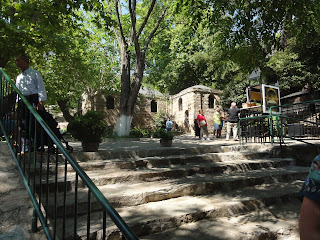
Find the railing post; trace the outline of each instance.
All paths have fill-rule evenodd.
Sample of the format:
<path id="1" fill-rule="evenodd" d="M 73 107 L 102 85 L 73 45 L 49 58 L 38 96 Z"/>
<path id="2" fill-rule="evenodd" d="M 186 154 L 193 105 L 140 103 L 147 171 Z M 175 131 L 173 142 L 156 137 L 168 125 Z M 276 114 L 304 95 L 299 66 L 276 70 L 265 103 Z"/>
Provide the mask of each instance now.
<path id="1" fill-rule="evenodd" d="M 239 143 L 241 146 L 241 121 L 239 118 L 238 131 L 239 139 Z"/>
<path id="2" fill-rule="evenodd" d="M 38 221 L 37 214 L 35 209 L 33 209 L 32 225 L 32 232 L 37 232 L 38 231 L 37 222 Z"/>
<path id="3" fill-rule="evenodd" d="M 1 86 L 0 91 L 0 98 L 2 95 L 2 77 L 3 75 L 1 71 L 0 72 L 0 88 Z M 0 69 L 1 69 L 1 68 L 0 67 Z"/>
<path id="4" fill-rule="evenodd" d="M 276 120 L 277 132 L 279 140 L 282 141 L 282 134 L 280 133 L 279 122 L 279 118 L 280 117 L 276 116 Z"/>
<path id="5" fill-rule="evenodd" d="M 3 108 L 3 100 L 2 102 L 3 98 L 3 81 L 2 77 L 3 77 L 2 71 L 1 71 L 0 72 L 0 106 L 2 110 Z M 2 117 L 1 118 L 2 120 Z M 1 70 L 1 68 L 0 69 Z"/>
<path id="6" fill-rule="evenodd" d="M 275 143 L 274 142 L 273 131 L 273 116 L 271 110 L 270 111 L 270 116 L 269 114 L 270 120 L 270 130 L 271 144 Z"/>

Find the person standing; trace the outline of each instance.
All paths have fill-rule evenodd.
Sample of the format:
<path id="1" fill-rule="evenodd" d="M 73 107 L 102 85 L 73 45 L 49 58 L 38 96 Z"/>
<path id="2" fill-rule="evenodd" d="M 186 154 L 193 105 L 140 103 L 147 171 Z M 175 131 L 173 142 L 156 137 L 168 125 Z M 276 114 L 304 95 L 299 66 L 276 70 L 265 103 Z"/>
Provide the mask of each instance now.
<path id="1" fill-rule="evenodd" d="M 200 129 L 200 136 L 201 140 L 205 140 L 205 138 L 203 136 L 203 132 L 205 132 L 207 137 L 207 140 L 210 140 L 207 126 L 207 122 L 205 117 L 203 113 L 203 112 L 202 108 L 200 111 L 199 109 L 199 113 L 197 117 L 197 122 Z"/>
<path id="2" fill-rule="evenodd" d="M 299 232 L 301 240 L 313 240 L 320 239 L 320 177 L 319 173 L 320 169 L 320 155 L 317 155 L 312 162 L 309 172 L 308 176 L 306 178 L 302 188 L 299 193 L 299 197 L 302 202 L 299 219 Z"/>
<path id="3" fill-rule="evenodd" d="M 237 141 L 238 139 L 238 125 L 240 109 L 238 108 L 235 102 L 232 102 L 230 108 L 231 109 L 228 109 L 227 125 L 227 129 L 226 140 L 228 141 L 230 137 L 231 132 L 231 128 L 233 131 L 233 139 Z"/>
<path id="4" fill-rule="evenodd" d="M 215 111 L 213 115 L 213 127 L 214 127 L 213 131 L 213 135 L 218 138 L 222 137 L 221 136 L 222 122 L 221 112 L 221 108 L 216 106 Z"/>
<path id="5" fill-rule="evenodd" d="M 167 132 L 171 132 L 172 130 L 172 122 L 169 116 L 166 122 L 166 128 Z"/>
<path id="6" fill-rule="evenodd" d="M 18 67 L 22 72 L 17 76 L 16 81 L 16 86 L 27 99 L 34 108 L 39 111 L 44 110 L 44 103 L 47 99 L 47 94 L 41 74 L 36 70 L 29 68 L 29 57 L 26 55 L 20 55 L 15 58 L 15 62 Z M 28 141 L 29 137 L 29 125 L 30 113 L 24 103 L 20 99 L 18 103 L 18 113 L 19 117 L 21 132 L 21 149 L 22 153 L 29 151 L 29 145 Z M 34 128 L 34 124 L 32 122 L 32 128 Z"/>
<path id="7" fill-rule="evenodd" d="M 194 123 L 193 127 L 195 134 L 195 138 L 200 138 L 200 131 L 199 124 L 197 119 L 197 115 L 195 115 L 194 119 Z"/>
<path id="8" fill-rule="evenodd" d="M 164 117 L 163 120 L 159 123 L 161 124 L 160 128 L 164 128 L 165 130 L 166 126 L 166 120 Z"/>

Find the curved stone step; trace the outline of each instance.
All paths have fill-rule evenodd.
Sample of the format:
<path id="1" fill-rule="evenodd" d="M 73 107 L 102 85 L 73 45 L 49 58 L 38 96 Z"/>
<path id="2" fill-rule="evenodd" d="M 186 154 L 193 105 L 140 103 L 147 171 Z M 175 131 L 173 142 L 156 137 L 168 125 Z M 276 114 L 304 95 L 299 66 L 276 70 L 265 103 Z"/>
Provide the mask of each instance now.
<path id="1" fill-rule="evenodd" d="M 129 183 L 121 183 L 110 185 L 101 186 L 99 189 L 113 206 L 118 207 L 132 206 L 139 205 L 151 202 L 156 202 L 184 196 L 190 196 L 223 193 L 231 192 L 246 186 L 257 186 L 264 184 L 292 181 L 298 179 L 303 179 L 309 170 L 304 167 L 284 167 L 276 169 L 267 169 L 256 171 L 242 173 L 222 174 L 218 174 L 213 176 L 199 175 L 176 179 L 166 180 L 159 182 L 146 182 L 127 184 Z M 87 211 L 87 189 L 79 189 L 77 198 L 79 213 Z M 66 197 L 67 215 L 73 214 L 75 207 L 75 195 L 73 191 L 69 191 Z M 62 216 L 64 208 L 63 193 L 57 195 L 57 204 L 58 206 L 57 215 Z M 50 194 L 48 207 L 49 215 L 53 215 L 54 211 L 53 204 L 54 194 Z M 91 207 L 93 211 L 101 209 L 99 203 L 92 197 Z M 43 195 L 42 200 L 47 199 Z"/>
<path id="2" fill-rule="evenodd" d="M 204 146 L 198 146 L 183 148 L 184 147 L 175 148 L 177 147 L 159 149 L 145 150 L 117 150 L 111 151 L 103 150 L 96 152 L 73 152 L 72 155 L 76 160 L 80 162 L 93 160 L 100 159 L 122 159 L 124 158 L 129 159 L 133 159 L 149 157 L 162 156 L 187 155 L 191 155 L 209 153 L 237 152 L 246 151 L 252 151 L 256 152 L 269 151 L 271 146 L 255 144 L 238 145 L 227 145 L 219 143 L 214 145 Z"/>
<path id="3" fill-rule="evenodd" d="M 123 159 L 101 160 L 91 160 L 87 162 L 79 162 L 79 164 L 84 171 L 91 171 L 105 169 L 112 169 L 116 168 L 123 169 L 129 169 L 133 170 L 137 169 L 150 168 L 168 167 L 191 164 L 194 163 L 211 163 L 220 162 L 245 160 L 266 158 L 267 153 L 244 152 L 240 153 L 236 152 L 234 153 L 210 153 L 194 155 L 182 155 L 163 157 L 164 156 L 140 158 L 135 160 L 131 159 Z M 64 162 L 58 164 L 58 174 L 59 176 L 63 175 L 65 170 L 65 166 Z M 30 166 L 32 174 L 35 170 L 38 174 L 40 171 L 40 163 L 37 163 L 36 168 L 33 167 L 33 161 Z M 56 167 L 54 163 L 49 164 L 49 173 L 55 173 L 55 169 Z M 42 165 L 42 172 L 45 173 L 47 172 L 48 165 L 44 162 Z M 68 173 L 74 171 L 69 163 L 67 166 Z"/>
<path id="4" fill-rule="evenodd" d="M 112 184 L 126 182 L 157 181 L 190 176 L 198 174 L 213 174 L 237 172 L 243 172 L 255 170 L 273 168 L 287 166 L 292 164 L 292 159 L 275 159 L 243 160 L 226 160 L 218 162 L 208 163 L 191 163 L 181 166 L 180 165 L 163 168 L 139 169 L 134 171 L 125 169 L 119 169 L 112 166 L 108 168 L 103 167 L 102 170 L 86 171 L 87 174 L 98 187 L 107 184 Z M 59 192 L 64 190 L 64 166 L 61 166 L 58 174 L 58 190 Z M 75 181 L 75 172 L 71 173 L 67 170 L 67 188 L 71 189 Z M 55 177 L 51 174 L 49 177 L 50 192 L 55 191 L 55 186 L 54 182 Z M 43 189 L 45 190 L 47 183 L 47 175 L 44 170 L 42 177 L 43 181 L 42 180 Z M 39 179 L 36 178 L 37 185 L 39 185 Z M 79 186 L 82 187 L 81 180 Z"/>
<path id="5" fill-rule="evenodd" d="M 175 228 L 187 223 L 197 222 L 204 219 L 217 221 L 220 218 L 228 218 L 253 211 L 260 211 L 267 207 L 296 198 L 298 192 L 302 185 L 303 181 L 292 181 L 283 183 L 263 184 L 259 186 L 251 187 L 247 187 L 225 193 L 220 193 L 211 195 L 195 196 L 185 196 L 156 202 L 152 202 L 136 206 L 116 209 L 120 215 L 128 224 L 137 236 L 143 236 L 155 233 L 163 232 L 170 229 Z M 91 236 L 101 236 L 102 227 L 101 213 L 91 213 Z M 87 215 L 78 217 L 78 228 L 80 236 L 85 235 Z M 118 234 L 118 230 L 107 221 L 108 234 L 113 237 Z M 68 236 L 73 234 L 68 230 L 73 228 L 73 222 L 72 218 L 68 218 L 66 222 Z"/>
<path id="6" fill-rule="evenodd" d="M 193 240 L 213 240 L 211 239 L 220 240 L 270 239 L 287 240 L 299 240 L 298 223 L 299 214 L 301 206 L 301 202 L 297 199 L 293 199 L 284 203 L 281 202 L 269 207 L 263 207 L 256 211 L 245 214 L 218 218 L 213 220 L 204 220 L 186 224 L 183 224 L 177 228 L 161 232 L 157 234 L 141 237 L 140 240 L 186 240 L 184 239 Z"/>

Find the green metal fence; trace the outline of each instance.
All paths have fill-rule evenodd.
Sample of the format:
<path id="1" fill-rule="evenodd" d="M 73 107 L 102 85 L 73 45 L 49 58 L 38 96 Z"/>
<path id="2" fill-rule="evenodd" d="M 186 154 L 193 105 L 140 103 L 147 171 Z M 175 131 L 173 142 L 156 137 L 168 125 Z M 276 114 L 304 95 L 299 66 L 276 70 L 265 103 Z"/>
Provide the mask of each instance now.
<path id="1" fill-rule="evenodd" d="M 239 135 L 240 143 L 251 142 L 268 142 L 273 143 L 275 142 L 284 143 L 285 139 L 290 139 L 300 141 L 309 142 L 313 140 L 320 140 L 320 100 L 313 100 L 300 103 L 280 105 L 281 114 L 277 114 L 273 112 L 273 107 L 270 108 L 269 114 L 255 113 L 254 116 L 247 114 L 239 120 Z"/>
<path id="2" fill-rule="evenodd" d="M 0 126 L 2 133 L 6 140 L 23 179 L 24 184 L 31 198 L 34 208 L 34 215 L 32 223 L 32 228 L 34 231 L 38 230 L 37 221 L 39 219 L 43 230 L 48 239 L 90 239 L 94 236 L 99 235 L 101 239 L 108 239 L 108 236 L 115 234 L 123 239 L 138 239 L 128 226 L 75 160 L 52 130 L 40 116 L 36 110 L 31 106 L 26 97 L 22 95 L 15 85 L 5 72 L 0 67 L 0 109 L 1 117 Z M 24 120 L 28 123 L 28 135 L 23 138 L 29 140 L 30 146 L 28 153 L 22 148 L 21 135 L 21 124 Z M 21 113 L 21 105 L 26 112 Z M 86 201 L 81 202 L 84 196 Z"/>

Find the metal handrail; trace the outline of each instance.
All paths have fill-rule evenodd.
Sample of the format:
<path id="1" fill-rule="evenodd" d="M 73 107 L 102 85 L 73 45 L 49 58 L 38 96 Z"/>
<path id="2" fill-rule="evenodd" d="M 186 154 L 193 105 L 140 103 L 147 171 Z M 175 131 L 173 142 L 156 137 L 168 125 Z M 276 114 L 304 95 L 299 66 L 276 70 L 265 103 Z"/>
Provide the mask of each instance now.
<path id="1" fill-rule="evenodd" d="M 280 105 L 279 108 L 281 108 L 291 106 L 300 105 L 309 103 L 313 103 L 320 102 L 320 99 L 316 99 L 318 100 L 311 100 L 303 102 L 298 103 L 286 104 Z M 271 113 L 272 111 L 272 109 L 277 108 L 279 107 L 277 106 L 271 106 L 269 110 Z"/>
<path id="2" fill-rule="evenodd" d="M 320 99 L 316 100 L 313 100 L 307 101 L 300 103 L 289 104 L 285 104 L 278 106 L 274 106 L 270 107 L 269 112 L 269 114 L 257 116 L 248 117 L 240 118 L 238 127 L 239 129 L 239 140 L 241 145 L 241 121 L 251 120 L 262 118 L 266 119 L 270 119 L 270 131 L 271 143 L 274 143 L 273 126 L 274 117 L 275 117 L 276 123 L 276 128 L 278 133 L 280 132 L 279 119 L 290 119 L 305 123 L 311 124 L 317 126 L 318 128 L 319 124 L 318 122 L 308 120 L 301 118 L 289 116 L 273 112 L 273 109 L 278 108 L 280 109 L 292 107 L 299 105 L 303 105 L 310 104 L 319 103 Z M 293 137 L 286 137 L 281 134 L 282 135 L 276 136 L 280 138 L 280 142 L 285 138 L 289 138 L 293 140 L 302 141 L 299 139 L 297 139 Z M 296 109 L 292 109 L 290 110 L 294 110 Z"/>
<path id="3" fill-rule="evenodd" d="M 17 88 L 13 82 L 8 76 L 2 68 L 0 68 L 0 78 L 1 90 L 0 95 L 1 99 L 3 98 L 2 79 L 5 79 L 6 82 L 17 94 L 21 100 L 27 107 L 30 112 L 34 117 L 36 122 L 38 122 L 57 148 L 57 154 L 59 150 L 63 155 L 67 161 L 72 167 L 78 176 L 82 179 L 83 183 L 88 187 L 89 191 L 88 195 L 92 194 L 101 205 L 104 213 L 108 214 L 114 223 L 119 229 L 123 235 L 127 239 L 134 240 L 138 239 L 118 213 L 111 205 L 101 192 L 79 165 L 74 158 L 70 155 L 68 151 L 50 128 L 28 101 Z M 36 213 L 42 225 L 44 231 L 47 237 L 47 239 L 51 239 L 55 238 L 55 231 L 53 237 L 50 231 L 50 227 L 48 225 L 46 217 L 44 215 L 48 216 L 48 213 L 43 213 L 37 199 L 37 196 L 34 194 L 35 190 L 31 188 L 30 183 L 30 175 L 25 174 L 23 168 L 19 162 L 18 155 L 12 144 L 9 144 L 11 140 L 6 132 L 4 126 L 0 120 L 0 125 L 1 129 L 4 134 L 9 146 L 11 152 L 18 166 L 20 172 L 22 176 L 24 184 L 29 194 L 33 204 Z M 47 174 L 49 174 L 49 169 L 47 169 Z M 36 165 L 36 160 L 34 160 L 34 164 Z M 30 155 L 29 157 L 29 165 L 30 163 Z M 104 220 L 104 227 L 105 225 L 105 218 Z M 48 157 L 49 159 L 49 152 Z M 35 156 L 36 159 L 36 153 Z M 42 167 L 42 161 L 41 164 Z"/>

